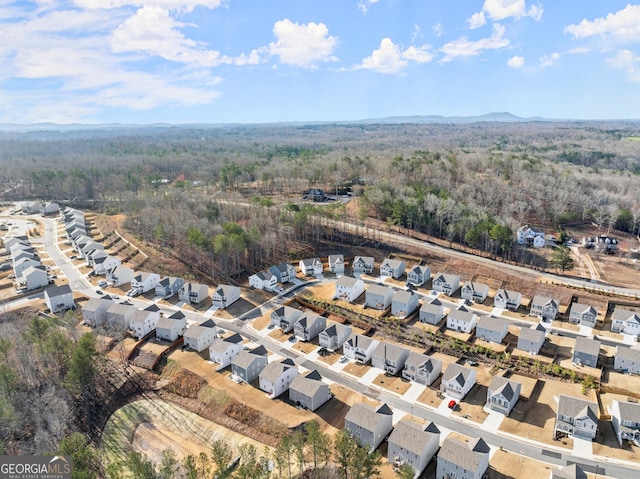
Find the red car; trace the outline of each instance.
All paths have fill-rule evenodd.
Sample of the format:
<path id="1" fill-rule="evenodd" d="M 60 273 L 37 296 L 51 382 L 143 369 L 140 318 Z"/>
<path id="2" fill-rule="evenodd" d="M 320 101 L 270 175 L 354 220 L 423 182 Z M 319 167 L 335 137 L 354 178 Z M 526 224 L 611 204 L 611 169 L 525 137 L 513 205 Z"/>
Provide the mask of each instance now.
<path id="1" fill-rule="evenodd" d="M 455 409 L 455 408 L 457 404 L 455 400 L 450 400 L 448 404 L 448 408 L 453 409 L 451 410 Z"/>

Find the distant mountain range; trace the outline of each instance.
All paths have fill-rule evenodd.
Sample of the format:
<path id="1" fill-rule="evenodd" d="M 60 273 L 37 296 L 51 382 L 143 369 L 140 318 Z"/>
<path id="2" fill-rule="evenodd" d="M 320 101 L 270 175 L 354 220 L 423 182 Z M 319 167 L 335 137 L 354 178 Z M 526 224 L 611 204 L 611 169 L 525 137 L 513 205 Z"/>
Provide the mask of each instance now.
<path id="1" fill-rule="evenodd" d="M 543 121 L 547 122 L 552 121 L 566 121 L 564 120 L 555 120 L 539 117 L 522 118 L 507 112 L 495 112 L 477 116 L 447 116 L 435 115 L 419 116 L 421 115 L 391 117 L 376 119 L 369 119 L 360 121 L 355 123 L 382 124 L 417 123 L 436 123 L 463 124 L 481 122 L 524 122 Z"/>

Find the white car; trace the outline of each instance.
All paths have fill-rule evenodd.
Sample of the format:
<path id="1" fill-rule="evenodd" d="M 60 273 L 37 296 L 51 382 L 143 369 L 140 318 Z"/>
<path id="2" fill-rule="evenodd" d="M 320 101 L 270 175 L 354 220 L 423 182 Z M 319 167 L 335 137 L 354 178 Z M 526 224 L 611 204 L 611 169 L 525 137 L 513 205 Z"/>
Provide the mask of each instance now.
<path id="1" fill-rule="evenodd" d="M 344 363 L 348 361 L 348 358 L 344 355 L 340 357 L 339 360 L 340 363 Z"/>
<path id="2" fill-rule="evenodd" d="M 107 286 L 107 282 L 104 280 L 102 280 L 97 283 L 98 287 L 99 287 L 103 288 Z"/>

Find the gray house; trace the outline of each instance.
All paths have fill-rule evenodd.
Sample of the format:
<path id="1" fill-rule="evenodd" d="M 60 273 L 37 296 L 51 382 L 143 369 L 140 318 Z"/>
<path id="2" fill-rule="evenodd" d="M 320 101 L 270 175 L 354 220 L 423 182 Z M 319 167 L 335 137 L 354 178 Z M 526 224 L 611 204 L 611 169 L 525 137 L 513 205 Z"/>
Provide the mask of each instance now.
<path id="1" fill-rule="evenodd" d="M 394 344 L 388 343 L 381 341 L 374 350 L 371 358 L 372 366 L 382 370 L 389 375 L 396 375 L 403 369 L 406 360 L 409 355 L 409 350 Z"/>
<path id="2" fill-rule="evenodd" d="M 476 383 L 476 371 L 458 364 L 453 363 L 448 365 L 442 377 L 440 389 L 442 393 L 457 399 L 462 400 Z"/>
<path id="3" fill-rule="evenodd" d="M 298 375 L 291 383 L 289 387 L 289 398 L 291 402 L 300 406 L 313 412 L 329 400 L 331 396 L 328 384 L 324 383 L 321 376 L 316 369 L 304 376 Z"/>
<path id="4" fill-rule="evenodd" d="M 62 285 L 60 286 L 55 286 L 49 287 L 44 290 L 44 295 L 45 301 L 50 310 L 53 314 L 71 309 L 75 309 L 75 304 L 72 291 L 69 285 Z"/>
<path id="5" fill-rule="evenodd" d="M 123 265 L 119 265 L 107 271 L 106 276 L 106 280 L 111 286 L 117 287 L 131 282 L 134 276 L 134 270 Z"/>
<path id="6" fill-rule="evenodd" d="M 332 323 L 319 334 L 319 345 L 331 351 L 334 351 L 342 347 L 343 343 L 352 335 L 352 327 L 338 323 Z"/>
<path id="7" fill-rule="evenodd" d="M 294 325 L 294 335 L 302 341 L 310 341 L 320 334 L 326 327 L 326 318 L 313 313 L 307 312 L 302 315 Z"/>
<path id="8" fill-rule="evenodd" d="M 391 306 L 391 315 L 401 319 L 410 316 L 417 309 L 418 305 L 419 295 L 409 290 L 398 290 L 393 294 Z"/>
<path id="9" fill-rule="evenodd" d="M 599 413 L 598 404 L 593 402 L 565 395 L 559 395 L 558 408 L 554 428 L 554 437 L 556 438 L 563 434 L 593 440 L 597 434 Z"/>
<path id="10" fill-rule="evenodd" d="M 467 442 L 453 437 L 447 437 L 443 443 L 437 457 L 436 479 L 451 479 L 455 478 L 474 479 L 481 479 L 485 474 L 488 468 L 490 448 L 482 438 L 472 439 Z"/>
<path id="11" fill-rule="evenodd" d="M 583 365 L 593 367 L 597 367 L 599 353 L 601 345 L 600 341 L 593 339 L 580 336 L 576 338 L 572 358 L 572 362 L 579 365 Z"/>
<path id="12" fill-rule="evenodd" d="M 302 311 L 288 306 L 281 306 L 273 311 L 271 314 L 271 323 L 273 326 L 281 328 L 284 333 L 288 333 L 293 329 L 296 322 L 302 315 Z"/>
<path id="13" fill-rule="evenodd" d="M 405 362 L 404 368 L 402 372 L 402 377 L 411 381 L 428 386 L 432 384 L 439 376 L 442 370 L 442 361 L 417 352 L 411 351 Z"/>
<path id="14" fill-rule="evenodd" d="M 392 287 L 376 284 L 372 284 L 367 288 L 366 293 L 365 306 L 368 307 L 379 310 L 385 310 L 390 306 L 394 291 Z"/>
<path id="15" fill-rule="evenodd" d="M 598 314 L 598 312 L 596 308 L 590 305 L 575 302 L 571 305 L 569 318 L 569 322 L 583 326 L 591 327 L 595 327 L 596 322 Z"/>
<path id="16" fill-rule="evenodd" d="M 129 304 L 124 303 L 124 304 L 113 302 L 108 308 L 105 313 L 105 323 L 111 326 L 124 330 L 129 329 L 129 320 L 130 318 L 136 310 L 136 308 Z"/>
<path id="17" fill-rule="evenodd" d="M 210 347 L 217 337 L 217 331 L 215 323 L 210 319 L 209 319 L 200 324 L 192 324 L 186 329 L 183 335 L 185 346 L 197 352 L 201 352 Z"/>
<path id="18" fill-rule="evenodd" d="M 372 257 L 355 256 L 353 261 L 352 268 L 353 273 L 359 273 L 370 274 L 374 271 L 375 259 Z"/>
<path id="19" fill-rule="evenodd" d="M 482 316 L 478 321 L 476 329 L 476 337 L 487 341 L 500 344 L 504 339 L 508 332 L 508 327 L 509 325 L 507 320 L 490 316 Z"/>
<path id="20" fill-rule="evenodd" d="M 282 263 L 270 267 L 269 270 L 276 278 L 279 283 L 286 283 L 291 282 L 295 279 L 296 275 L 296 269 L 291 264 L 287 263 Z"/>
<path id="21" fill-rule="evenodd" d="M 614 400 L 610 409 L 611 421 L 617 437 L 619 444 L 622 445 L 623 441 L 640 441 L 640 404 L 637 403 L 625 402 Z"/>
<path id="22" fill-rule="evenodd" d="M 250 383 L 259 377 L 260 373 L 268 363 L 268 352 L 263 346 L 259 346 L 251 350 L 242 350 L 231 362 L 232 377 L 247 383 Z"/>
<path id="23" fill-rule="evenodd" d="M 557 316 L 559 308 L 559 302 L 555 299 L 539 295 L 535 295 L 531 303 L 529 316 L 536 316 L 544 320 L 554 320 Z"/>
<path id="24" fill-rule="evenodd" d="M 373 353 L 379 342 L 379 341 L 360 334 L 353 334 L 343 345 L 343 352 L 346 357 L 355 361 L 360 364 L 366 364 L 371 360 Z"/>
<path id="25" fill-rule="evenodd" d="M 500 308 L 515 311 L 519 308 L 522 300 L 522 293 L 510 290 L 500 289 L 496 294 L 494 298 L 494 306 Z"/>
<path id="26" fill-rule="evenodd" d="M 519 336 L 518 335 L 517 349 L 528 352 L 533 355 L 538 354 L 540 350 L 543 346 L 545 341 L 545 328 L 539 325 L 534 328 L 521 328 Z"/>
<path id="27" fill-rule="evenodd" d="M 407 283 L 412 284 L 415 286 L 421 286 L 429 280 L 431 276 L 431 271 L 429 267 L 421 265 L 414 265 L 407 273 Z"/>
<path id="28" fill-rule="evenodd" d="M 396 467 L 404 465 L 409 465 L 414 471 L 414 478 L 418 478 L 427 465 L 435 455 L 439 448 L 440 432 L 435 423 L 431 422 L 426 425 L 422 425 L 407 419 L 403 419 L 396 424 L 388 440 L 388 461 Z"/>
<path id="29" fill-rule="evenodd" d="M 406 264 L 404 261 L 388 258 L 382 261 L 380 268 L 380 276 L 389 277 L 396 279 L 400 278 L 404 273 L 406 268 Z"/>
<path id="30" fill-rule="evenodd" d="M 508 416 L 518 400 L 521 392 L 521 383 L 498 376 L 494 376 L 488 388 L 487 395 L 486 408 L 496 411 Z"/>
<path id="31" fill-rule="evenodd" d="M 96 327 L 101 325 L 105 321 L 106 315 L 106 311 L 111 304 L 115 304 L 109 296 L 105 296 L 101 298 L 92 298 L 88 300 L 82 308 L 83 322 L 91 327 Z"/>
<path id="32" fill-rule="evenodd" d="M 489 287 L 487 284 L 476 282 L 468 282 L 461 288 L 461 298 L 480 303 L 484 302 L 488 295 L 489 291 Z"/>
<path id="33" fill-rule="evenodd" d="M 345 268 L 345 264 L 344 257 L 341 253 L 336 255 L 329 255 L 328 258 L 329 271 L 337 275 L 341 275 L 344 274 Z"/>
<path id="34" fill-rule="evenodd" d="M 419 313 L 419 321 L 425 323 L 436 325 L 444 318 L 444 308 L 441 301 L 437 298 L 433 298 L 430 302 L 425 302 L 421 307 Z"/>
<path id="35" fill-rule="evenodd" d="M 460 280 L 459 276 L 454 275 L 450 274 L 441 273 L 437 273 L 434 277 L 432 283 L 432 287 L 434 291 L 441 292 L 449 296 L 453 295 L 459 288 Z"/>
<path id="36" fill-rule="evenodd" d="M 614 369 L 619 370 L 633 374 L 640 374 L 640 346 L 629 347 L 617 345 L 614 361 Z"/>
<path id="37" fill-rule="evenodd" d="M 155 295 L 165 299 L 177 294 L 184 284 L 184 279 L 175 277 L 164 277 L 156 284 L 155 291 Z"/>
<path id="38" fill-rule="evenodd" d="M 393 427 L 392 419 L 393 413 L 387 404 L 377 406 L 367 403 L 354 403 L 345 417 L 345 430 L 357 441 L 364 447 L 368 447 L 369 451 L 374 451 L 390 433 Z"/>

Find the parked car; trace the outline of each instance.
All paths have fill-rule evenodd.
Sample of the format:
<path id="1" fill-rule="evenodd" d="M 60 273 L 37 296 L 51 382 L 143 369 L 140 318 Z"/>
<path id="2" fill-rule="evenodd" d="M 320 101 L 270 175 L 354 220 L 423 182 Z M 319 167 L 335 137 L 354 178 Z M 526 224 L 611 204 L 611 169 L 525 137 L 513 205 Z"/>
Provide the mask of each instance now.
<path id="1" fill-rule="evenodd" d="M 450 400 L 448 404 L 448 408 L 454 410 L 455 410 L 456 406 L 457 406 L 457 402 L 454 400 Z"/>
<path id="2" fill-rule="evenodd" d="M 478 364 L 478 362 L 472 359 L 466 359 L 466 363 L 471 366 L 477 366 Z"/>
<path id="3" fill-rule="evenodd" d="M 100 295 L 102 295 L 105 293 L 101 290 L 99 289 L 95 291 L 97 292 L 96 293 Z"/>
<path id="4" fill-rule="evenodd" d="M 107 286 L 107 284 L 106 280 L 102 280 L 97 283 L 97 285 L 102 288 L 103 288 Z"/>
<path id="5" fill-rule="evenodd" d="M 339 360 L 340 363 L 344 363 L 348 361 L 348 358 L 344 355 L 340 357 Z"/>
<path id="6" fill-rule="evenodd" d="M 77 259 L 77 255 L 74 255 L 70 256 L 70 259 L 72 260 Z"/>

